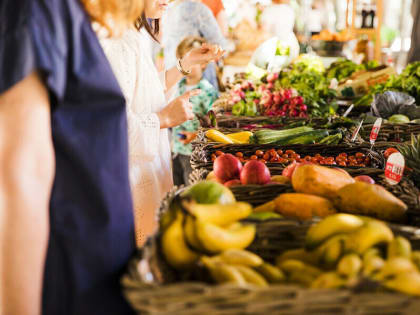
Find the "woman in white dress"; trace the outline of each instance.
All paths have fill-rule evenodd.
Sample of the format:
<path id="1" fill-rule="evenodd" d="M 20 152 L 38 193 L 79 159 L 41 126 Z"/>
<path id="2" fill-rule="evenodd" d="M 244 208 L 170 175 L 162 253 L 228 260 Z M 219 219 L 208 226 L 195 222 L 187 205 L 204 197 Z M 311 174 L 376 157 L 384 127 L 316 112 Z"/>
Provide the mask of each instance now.
<path id="1" fill-rule="evenodd" d="M 169 0 L 145 0 L 145 14 L 133 24 L 133 28 L 127 31 L 119 38 L 109 38 L 101 40 L 101 44 L 119 82 L 121 88 L 126 98 L 128 126 L 130 169 L 130 177 L 134 206 L 137 245 L 141 246 L 149 235 L 154 233 L 156 226 L 155 214 L 163 197 L 172 187 L 171 152 L 167 128 L 174 127 L 194 117 L 189 98 L 200 93 L 192 90 L 168 104 L 165 92 L 178 82 L 193 64 L 205 64 L 222 56 L 223 52 L 216 47 L 210 46 L 194 49 L 185 59 L 178 61 L 178 67 L 170 70 L 163 74 L 159 74 L 153 62 L 149 49 L 150 36 L 154 37 L 157 33 L 159 20 L 167 6 Z M 147 19 L 154 19 L 153 26 L 148 23 Z"/>

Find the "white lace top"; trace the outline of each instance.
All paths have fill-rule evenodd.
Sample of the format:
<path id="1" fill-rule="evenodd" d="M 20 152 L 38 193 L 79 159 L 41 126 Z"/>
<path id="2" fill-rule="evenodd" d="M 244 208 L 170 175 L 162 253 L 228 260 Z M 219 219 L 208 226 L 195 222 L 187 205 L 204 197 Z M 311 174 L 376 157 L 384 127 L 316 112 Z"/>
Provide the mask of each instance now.
<path id="1" fill-rule="evenodd" d="M 172 186 L 171 153 L 167 129 L 161 129 L 157 113 L 167 105 L 164 88 L 164 76 L 159 75 L 148 50 L 150 37 L 145 31 L 139 32 L 133 29 L 125 32 L 121 38 L 113 38 L 101 39 L 101 44 L 119 83 L 127 103 L 127 109 L 130 168 L 130 176 L 136 219 L 137 238 L 139 242 L 139 233 L 143 234 L 141 238 L 153 232 L 155 220 L 154 214 L 162 199 Z"/>

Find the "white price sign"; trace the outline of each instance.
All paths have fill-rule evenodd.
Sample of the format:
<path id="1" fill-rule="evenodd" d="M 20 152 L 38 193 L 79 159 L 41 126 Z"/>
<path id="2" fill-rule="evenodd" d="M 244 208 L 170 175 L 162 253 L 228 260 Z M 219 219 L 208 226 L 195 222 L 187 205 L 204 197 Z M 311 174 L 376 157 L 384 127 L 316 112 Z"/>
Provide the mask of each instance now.
<path id="1" fill-rule="evenodd" d="M 371 132 L 370 135 L 370 142 L 372 146 L 373 146 L 378 136 L 382 123 L 382 118 L 378 118 L 375 122 Z"/>
<path id="2" fill-rule="evenodd" d="M 400 153 L 394 153 L 389 156 L 385 168 L 385 176 L 387 181 L 390 185 L 394 185 L 398 184 L 401 180 L 402 179 L 405 166 L 405 161 L 403 155 Z"/>

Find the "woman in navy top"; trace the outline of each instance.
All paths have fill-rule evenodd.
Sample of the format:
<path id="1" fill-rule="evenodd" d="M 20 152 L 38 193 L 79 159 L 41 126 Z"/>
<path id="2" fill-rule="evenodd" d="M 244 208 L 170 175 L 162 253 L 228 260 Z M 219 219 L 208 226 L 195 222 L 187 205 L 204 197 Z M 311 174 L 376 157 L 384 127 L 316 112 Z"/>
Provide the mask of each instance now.
<path id="1" fill-rule="evenodd" d="M 128 174 L 127 141 L 127 129 L 124 98 L 91 25 L 91 20 L 79 0 L 0 0 L 0 249 L 0 310 L 8 314 L 40 314 L 55 315 L 75 314 L 79 315 L 128 314 L 132 312 L 120 293 L 119 279 L 126 263 L 134 251 L 133 213 Z M 98 21 L 113 16 L 114 26 L 127 25 L 141 14 L 142 2 L 138 0 L 103 0 L 97 1 L 81 0 L 89 5 L 90 15 Z M 109 10 L 121 7 L 119 12 Z"/>

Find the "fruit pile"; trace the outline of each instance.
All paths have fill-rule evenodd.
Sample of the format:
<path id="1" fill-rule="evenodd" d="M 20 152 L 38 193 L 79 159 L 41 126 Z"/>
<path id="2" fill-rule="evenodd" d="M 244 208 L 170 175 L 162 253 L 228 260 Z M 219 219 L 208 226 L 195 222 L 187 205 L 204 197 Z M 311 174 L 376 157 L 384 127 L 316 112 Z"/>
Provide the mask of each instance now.
<path id="1" fill-rule="evenodd" d="M 192 268 L 203 254 L 218 254 L 231 249 L 243 249 L 249 246 L 254 239 L 256 232 L 255 226 L 250 224 L 243 224 L 238 221 L 245 218 L 252 213 L 252 206 L 243 202 L 237 202 L 229 189 L 217 183 L 205 181 L 193 186 L 172 202 L 169 209 L 162 217 L 160 221 L 161 239 L 161 249 L 164 257 L 168 264 L 179 271 Z"/>
<path id="2" fill-rule="evenodd" d="M 228 187 L 236 185 L 248 185 L 252 184 L 257 185 L 264 185 L 270 183 L 271 179 L 271 175 L 267 166 L 260 161 L 254 160 L 247 161 L 243 167 L 239 159 L 230 154 L 222 154 L 216 159 L 215 159 L 213 167 L 214 171 L 210 173 L 207 179 L 216 181 L 223 184 Z"/>
<path id="3" fill-rule="evenodd" d="M 346 214 L 336 214 L 325 219 L 308 230 L 305 241 L 305 248 L 286 251 L 276 259 L 276 264 L 286 277 L 288 282 L 299 284 L 306 287 L 331 289 L 336 288 L 354 287 L 364 279 L 368 279 L 377 283 L 388 289 L 399 291 L 411 295 L 420 296 L 420 251 L 412 251 L 410 241 L 400 236 L 395 237 L 390 228 L 382 221 Z"/>
<path id="4" fill-rule="evenodd" d="M 337 212 L 343 212 L 369 216 L 385 220 L 400 222 L 405 220 L 405 213 L 407 209 L 407 205 L 391 193 L 381 186 L 374 184 L 374 180 L 367 176 L 360 176 L 356 178 L 352 178 L 345 170 L 330 168 L 312 164 L 300 164 L 289 170 L 286 175 L 290 178 L 294 193 L 285 193 L 280 195 L 274 200 L 260 206 L 255 209 L 256 212 L 270 212 L 274 211 L 286 217 L 303 220 L 308 220 L 315 216 L 324 217 L 331 215 Z"/>
<path id="5" fill-rule="evenodd" d="M 371 165 L 371 158 L 362 152 L 358 152 L 353 155 L 350 155 L 346 153 L 341 153 L 336 156 L 331 156 L 325 157 L 320 154 L 316 154 L 313 156 L 307 155 L 303 157 L 299 154 L 292 150 L 270 149 L 268 150 L 256 150 L 254 155 L 246 156 L 241 152 L 234 153 L 241 163 L 245 163 L 251 160 L 257 160 L 263 163 L 277 163 L 286 165 L 295 162 L 309 162 L 321 165 L 336 165 L 344 167 L 350 166 L 355 167 L 366 167 Z M 226 154 L 221 151 L 217 151 L 211 155 L 211 159 L 213 162 L 220 156 Z"/>

